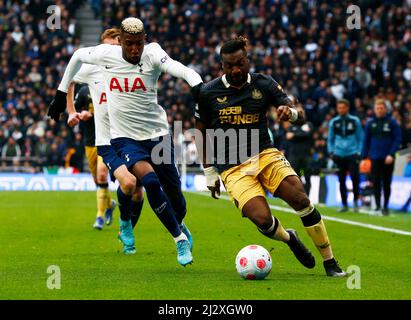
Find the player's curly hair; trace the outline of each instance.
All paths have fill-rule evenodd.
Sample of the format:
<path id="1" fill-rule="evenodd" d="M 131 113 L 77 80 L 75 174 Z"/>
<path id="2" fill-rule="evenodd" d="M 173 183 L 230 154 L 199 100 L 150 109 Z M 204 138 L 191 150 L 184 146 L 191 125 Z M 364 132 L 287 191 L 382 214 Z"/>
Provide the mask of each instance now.
<path id="1" fill-rule="evenodd" d="M 235 38 L 227 41 L 226 41 L 221 48 L 220 53 L 220 55 L 225 54 L 233 53 L 238 51 L 239 50 L 243 50 L 247 54 L 249 42 L 247 38 L 243 36 L 239 36 Z"/>
<path id="2" fill-rule="evenodd" d="M 144 25 L 142 21 L 140 19 L 132 17 L 130 17 L 123 20 L 120 25 L 120 29 L 124 32 L 131 34 L 139 34 L 144 32 Z"/>

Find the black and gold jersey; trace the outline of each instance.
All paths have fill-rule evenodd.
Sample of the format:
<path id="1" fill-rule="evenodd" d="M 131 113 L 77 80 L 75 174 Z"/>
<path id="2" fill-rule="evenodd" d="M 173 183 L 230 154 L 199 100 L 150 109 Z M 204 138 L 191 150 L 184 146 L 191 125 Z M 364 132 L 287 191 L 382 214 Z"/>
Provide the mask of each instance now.
<path id="1" fill-rule="evenodd" d="M 94 109 L 93 105 L 88 86 L 86 85 L 82 85 L 75 96 L 75 102 L 74 100 L 76 111 L 80 112 L 84 110 L 88 111 L 94 114 Z M 83 137 L 84 145 L 89 147 L 95 146 L 95 128 L 94 117 L 93 117 L 87 121 L 80 121 L 80 129 L 82 133 Z"/>
<path id="2" fill-rule="evenodd" d="M 224 76 L 217 78 L 202 86 L 199 94 L 195 117 L 204 124 L 207 129 L 207 135 L 211 140 L 214 147 L 212 154 L 214 158 L 214 164 L 220 173 L 231 167 L 239 164 L 266 149 L 273 147 L 267 128 L 267 112 L 270 106 L 291 105 L 291 101 L 280 85 L 272 77 L 261 74 L 253 73 L 248 75 L 247 83 L 239 89 L 231 86 Z"/>

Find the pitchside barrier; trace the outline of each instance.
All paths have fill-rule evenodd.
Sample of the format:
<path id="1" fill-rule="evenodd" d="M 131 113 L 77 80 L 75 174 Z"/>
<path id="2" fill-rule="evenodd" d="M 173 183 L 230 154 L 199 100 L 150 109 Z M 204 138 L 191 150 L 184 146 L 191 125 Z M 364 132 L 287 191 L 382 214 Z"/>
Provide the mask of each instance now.
<path id="1" fill-rule="evenodd" d="M 96 187 L 90 174 L 86 173 L 72 174 L 37 174 L 15 173 L 0 173 L 0 191 L 95 191 Z M 311 176 L 311 182 L 310 199 L 314 204 L 322 203 L 329 206 L 341 206 L 341 199 L 339 191 L 339 184 L 336 175 L 324 175 L 322 176 Z M 392 184 L 392 192 L 390 200 L 390 209 L 400 209 L 411 195 L 411 178 L 399 177 L 394 176 Z M 182 176 L 182 189 L 185 191 L 208 191 L 206 184 L 205 178 L 202 174 L 188 173 Z M 372 188 L 367 180 L 363 178 L 360 185 L 361 200 L 360 204 L 371 207 L 373 206 Z M 118 188 L 118 183 L 110 182 L 109 186 L 110 190 L 114 191 Z M 353 192 L 348 192 L 348 204 L 352 204 L 353 198 Z M 351 180 L 347 176 L 347 187 L 349 191 L 352 190 Z M 223 185 L 221 191 L 225 191 Z"/>

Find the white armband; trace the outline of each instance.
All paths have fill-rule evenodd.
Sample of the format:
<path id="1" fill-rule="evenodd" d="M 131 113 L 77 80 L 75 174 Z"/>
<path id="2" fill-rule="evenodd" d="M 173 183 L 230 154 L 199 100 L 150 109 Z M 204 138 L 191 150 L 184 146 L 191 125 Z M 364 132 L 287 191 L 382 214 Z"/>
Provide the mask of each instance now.
<path id="1" fill-rule="evenodd" d="M 212 166 L 204 168 L 204 174 L 206 178 L 206 182 L 207 186 L 214 187 L 215 183 L 219 180 L 219 177 L 218 172 L 216 168 Z"/>
<path id="2" fill-rule="evenodd" d="M 298 111 L 296 109 L 292 108 L 290 108 L 291 112 L 291 115 L 289 119 L 290 122 L 295 122 L 298 118 Z"/>

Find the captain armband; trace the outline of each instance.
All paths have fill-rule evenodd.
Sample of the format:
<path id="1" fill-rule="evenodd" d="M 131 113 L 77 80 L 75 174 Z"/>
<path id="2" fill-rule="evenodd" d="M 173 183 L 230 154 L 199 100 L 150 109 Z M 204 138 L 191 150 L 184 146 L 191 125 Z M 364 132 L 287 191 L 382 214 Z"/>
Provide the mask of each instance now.
<path id="1" fill-rule="evenodd" d="M 298 118 L 298 111 L 296 109 L 292 108 L 290 108 L 291 114 L 289 120 L 291 122 L 295 122 Z"/>

